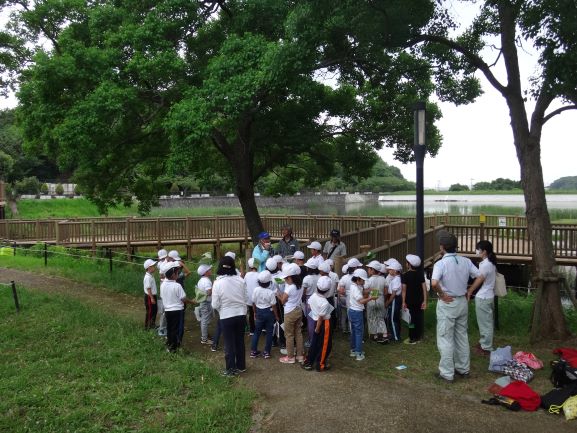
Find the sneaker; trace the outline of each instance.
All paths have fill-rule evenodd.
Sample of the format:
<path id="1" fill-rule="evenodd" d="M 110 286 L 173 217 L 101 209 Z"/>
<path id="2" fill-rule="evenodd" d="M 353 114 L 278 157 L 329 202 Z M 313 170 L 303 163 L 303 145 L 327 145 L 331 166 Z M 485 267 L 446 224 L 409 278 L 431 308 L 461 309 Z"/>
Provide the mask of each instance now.
<path id="1" fill-rule="evenodd" d="M 416 340 L 412 340 L 408 338 L 403 341 L 404 344 L 413 345 L 415 345 L 417 343 Z"/>
<path id="2" fill-rule="evenodd" d="M 213 343 L 212 339 L 208 338 L 206 339 L 201 339 L 201 344 L 208 345 L 212 345 Z"/>
<path id="3" fill-rule="evenodd" d="M 226 370 L 225 369 L 222 373 L 222 376 L 227 377 L 235 377 L 236 375 L 234 370 L 230 369 Z"/>
<path id="4" fill-rule="evenodd" d="M 435 378 L 442 381 L 446 383 L 448 383 L 452 384 L 454 381 L 452 378 L 450 379 L 443 376 L 440 373 L 436 372 L 435 371 L 434 376 Z"/>
<path id="5" fill-rule="evenodd" d="M 310 348 L 311 343 L 308 341 L 307 340 L 304 344 L 305 349 L 306 348 Z"/>
<path id="6" fill-rule="evenodd" d="M 357 356 L 357 352 L 353 350 L 350 350 L 350 357 L 355 357 Z"/>
<path id="7" fill-rule="evenodd" d="M 282 355 L 287 355 L 288 353 L 286 348 L 282 348 L 281 347 L 280 352 Z"/>
<path id="8" fill-rule="evenodd" d="M 308 371 L 312 371 L 313 370 L 313 366 L 312 365 L 307 363 L 303 363 L 302 366 L 303 369 Z"/>
<path id="9" fill-rule="evenodd" d="M 355 361 L 363 361 L 365 358 L 365 356 L 363 352 L 361 352 L 357 354 L 355 359 L 357 360 Z"/>
<path id="10" fill-rule="evenodd" d="M 218 346 L 212 345 L 211 347 L 211 351 L 214 352 L 218 351 Z"/>
<path id="11" fill-rule="evenodd" d="M 378 340 L 377 339 L 377 343 L 385 345 L 389 343 L 389 340 L 387 338 L 383 338 Z"/>
<path id="12" fill-rule="evenodd" d="M 249 336 L 253 336 L 254 334 L 254 332 L 249 332 Z"/>
<path id="13" fill-rule="evenodd" d="M 261 354 L 261 352 L 259 351 L 251 351 L 250 354 L 250 358 L 256 358 L 260 356 Z"/>
<path id="14" fill-rule="evenodd" d="M 295 362 L 295 358 L 293 357 L 284 356 L 279 359 L 280 362 L 286 364 L 294 364 Z"/>
<path id="15" fill-rule="evenodd" d="M 454 374 L 458 377 L 462 379 L 470 379 L 470 372 L 462 373 L 459 372 L 455 370 Z"/>
<path id="16" fill-rule="evenodd" d="M 269 352 L 263 352 L 263 357 L 264 359 L 268 359 L 272 357 L 271 356 Z"/>
<path id="17" fill-rule="evenodd" d="M 296 361 L 302 364 L 303 362 L 304 364 L 305 358 L 304 356 L 296 356 Z"/>
<path id="18" fill-rule="evenodd" d="M 158 332 L 158 336 L 162 337 L 166 337 L 167 335 L 167 331 L 165 330 L 160 330 L 159 328 Z"/>
<path id="19" fill-rule="evenodd" d="M 233 369 L 234 374 L 237 375 L 241 373 L 242 373 L 246 372 L 246 368 L 242 369 L 234 368 L 236 369 Z"/>

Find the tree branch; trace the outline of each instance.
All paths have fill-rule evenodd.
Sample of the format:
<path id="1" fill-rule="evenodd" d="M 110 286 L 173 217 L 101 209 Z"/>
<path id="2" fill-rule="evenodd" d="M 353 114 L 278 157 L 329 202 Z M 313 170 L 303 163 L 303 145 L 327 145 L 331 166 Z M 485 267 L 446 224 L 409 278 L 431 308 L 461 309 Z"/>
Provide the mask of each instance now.
<path id="1" fill-rule="evenodd" d="M 573 110 L 577 109 L 577 105 L 571 105 L 567 106 L 561 107 L 553 111 L 544 117 L 543 121 L 543 125 L 545 123 L 553 117 L 565 111 L 569 110 Z"/>
<path id="2" fill-rule="evenodd" d="M 415 45 L 421 42 L 427 42 L 441 44 L 463 55 L 469 62 L 483 73 L 492 86 L 500 92 L 504 97 L 506 93 L 507 88 L 501 84 L 492 72 L 489 65 L 480 57 L 476 54 L 463 46 L 445 37 L 434 35 L 419 35 L 408 42 L 407 47 Z"/>

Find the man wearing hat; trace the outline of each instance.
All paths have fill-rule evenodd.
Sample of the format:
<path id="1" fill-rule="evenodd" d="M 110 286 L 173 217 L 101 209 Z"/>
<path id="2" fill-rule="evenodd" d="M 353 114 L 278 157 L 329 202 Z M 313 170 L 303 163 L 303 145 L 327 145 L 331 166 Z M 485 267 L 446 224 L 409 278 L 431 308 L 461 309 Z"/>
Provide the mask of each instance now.
<path id="1" fill-rule="evenodd" d="M 469 278 L 476 278 L 480 276 L 479 271 L 468 258 L 457 255 L 457 238 L 452 234 L 444 230 L 439 233 L 439 243 L 441 252 L 444 256 L 434 266 L 431 281 L 432 289 L 436 292 L 439 299 L 436 310 L 437 322 L 437 343 L 441 358 L 439 364 L 439 372 L 437 377 L 448 382 L 452 382 L 455 374 L 464 378 L 469 377 L 470 367 L 470 351 L 468 339 L 468 317 L 467 286 Z"/>
<path id="2" fill-rule="evenodd" d="M 346 257 L 347 253 L 346 249 L 346 245 L 340 240 L 340 231 L 337 229 L 332 229 L 330 233 L 331 239 L 325 243 L 323 250 L 323 258 L 336 260 L 334 259 L 341 257 Z"/>
<path id="3" fill-rule="evenodd" d="M 156 321 L 157 309 L 157 286 L 153 275 L 157 262 L 148 258 L 144 263 L 144 268 L 146 271 L 143 281 L 144 291 L 144 302 L 146 310 L 145 323 L 145 329 L 154 329 Z"/>
<path id="4" fill-rule="evenodd" d="M 272 257 L 271 250 L 271 241 L 269 232 L 264 231 L 259 234 L 259 242 L 254 248 L 252 253 L 252 257 L 258 261 L 258 272 L 266 271 L 266 262 L 268 258 Z"/>

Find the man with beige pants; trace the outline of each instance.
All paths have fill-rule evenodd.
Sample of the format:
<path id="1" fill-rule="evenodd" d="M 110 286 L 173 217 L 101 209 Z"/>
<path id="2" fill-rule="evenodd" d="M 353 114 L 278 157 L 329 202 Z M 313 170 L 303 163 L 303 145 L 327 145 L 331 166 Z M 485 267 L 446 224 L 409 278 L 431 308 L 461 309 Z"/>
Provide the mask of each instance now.
<path id="1" fill-rule="evenodd" d="M 470 365 L 470 351 L 468 339 L 468 310 L 467 287 L 469 278 L 478 278 L 480 274 L 478 270 L 469 259 L 456 254 L 457 244 L 457 238 L 452 234 L 444 230 L 439 233 L 440 249 L 443 255 L 442 259 L 435 263 L 431 280 L 432 287 L 436 292 L 439 299 L 436 310 L 437 320 L 437 343 L 441 358 L 439 364 L 439 372 L 437 377 L 448 382 L 452 382 L 455 374 L 464 378 L 469 377 Z"/>

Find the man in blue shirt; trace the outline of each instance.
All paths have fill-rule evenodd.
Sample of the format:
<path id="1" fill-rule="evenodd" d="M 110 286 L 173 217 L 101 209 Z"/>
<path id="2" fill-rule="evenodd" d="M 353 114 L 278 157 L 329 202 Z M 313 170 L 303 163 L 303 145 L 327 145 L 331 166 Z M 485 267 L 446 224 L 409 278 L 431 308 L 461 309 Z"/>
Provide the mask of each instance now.
<path id="1" fill-rule="evenodd" d="M 272 257 L 271 242 L 270 236 L 268 232 L 261 232 L 259 235 L 259 242 L 254 248 L 252 253 L 252 257 L 258 261 L 258 271 L 261 272 L 266 270 L 265 264 L 267 259 L 270 257 Z"/>

